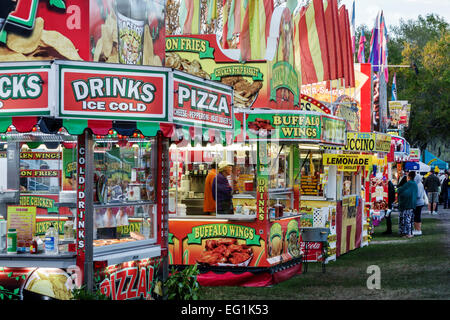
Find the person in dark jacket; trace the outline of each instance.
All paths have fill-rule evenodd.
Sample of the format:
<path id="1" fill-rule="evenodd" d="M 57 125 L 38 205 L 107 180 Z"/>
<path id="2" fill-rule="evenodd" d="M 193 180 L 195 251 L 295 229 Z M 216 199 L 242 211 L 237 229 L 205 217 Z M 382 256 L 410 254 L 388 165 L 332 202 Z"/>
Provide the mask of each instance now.
<path id="1" fill-rule="evenodd" d="M 218 173 L 214 179 L 212 185 L 212 189 L 213 197 L 216 202 L 217 206 L 217 214 L 233 214 L 232 193 L 232 188 L 229 183 L 227 178 L 232 172 L 232 164 L 225 161 L 221 161 L 218 166 Z"/>
<path id="2" fill-rule="evenodd" d="M 429 202 L 428 206 L 431 214 L 436 215 L 438 207 L 437 206 L 439 199 L 439 195 L 440 181 L 433 170 L 431 170 L 430 173 L 429 177 L 425 180 L 424 185 L 425 190 L 427 191 Z"/>
<path id="3" fill-rule="evenodd" d="M 443 199 L 444 209 L 450 209 L 449 203 L 449 182 L 450 184 L 449 176 L 448 172 L 445 172 L 445 177 L 442 183 L 441 187 L 441 191 Z"/>
<path id="4" fill-rule="evenodd" d="M 386 225 L 387 229 L 386 230 L 383 234 L 392 234 L 392 226 L 391 213 L 393 208 L 393 204 L 395 201 L 395 189 L 394 185 L 391 180 L 389 180 L 388 185 L 388 209 L 386 213 L 385 220 L 386 218 Z"/>
<path id="5" fill-rule="evenodd" d="M 414 214 L 414 209 L 416 208 L 418 189 L 417 185 L 414 180 L 416 175 L 414 171 L 409 171 L 407 178 L 407 182 L 397 190 L 398 194 L 398 201 L 400 214 L 399 219 L 399 234 L 405 238 L 413 238 L 412 222 Z"/>
<path id="6" fill-rule="evenodd" d="M 403 185 L 407 182 L 407 176 L 403 170 L 401 170 L 398 178 L 397 184 L 397 188 L 401 187 Z"/>

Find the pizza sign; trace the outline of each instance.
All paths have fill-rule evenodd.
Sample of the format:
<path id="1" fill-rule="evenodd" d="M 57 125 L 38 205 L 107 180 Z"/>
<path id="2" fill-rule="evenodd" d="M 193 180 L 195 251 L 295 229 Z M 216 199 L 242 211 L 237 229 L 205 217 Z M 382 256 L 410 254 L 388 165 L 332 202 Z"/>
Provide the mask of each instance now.
<path id="1" fill-rule="evenodd" d="M 233 93 L 231 87 L 210 81 L 201 80 L 195 77 L 186 74 L 174 73 L 174 93 L 173 120 L 181 124 L 187 124 L 196 125 L 202 127 L 212 128 L 233 129 L 233 118 L 232 97 Z"/>

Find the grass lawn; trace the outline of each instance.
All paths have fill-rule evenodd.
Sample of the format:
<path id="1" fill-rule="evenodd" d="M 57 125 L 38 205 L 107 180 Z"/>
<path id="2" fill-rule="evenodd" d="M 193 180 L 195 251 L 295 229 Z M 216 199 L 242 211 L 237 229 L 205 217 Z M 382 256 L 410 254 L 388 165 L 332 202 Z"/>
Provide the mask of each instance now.
<path id="1" fill-rule="evenodd" d="M 308 263 L 308 273 L 296 276 L 286 281 L 267 288 L 221 287 L 201 287 L 200 299 L 209 300 L 255 300 L 259 299 L 274 300 L 371 300 L 450 299 L 450 261 L 448 252 L 445 243 L 447 234 L 437 218 L 423 218 L 422 230 L 424 235 L 409 240 L 397 237 L 397 216 L 393 217 L 393 229 L 394 235 L 390 236 L 381 235 L 385 228 L 384 222 L 376 228 L 370 245 L 350 252 L 341 256 L 337 260 L 326 265 L 326 274 L 321 273 L 321 263 Z M 367 289 L 367 279 L 371 274 L 367 273 L 367 267 L 376 264 L 381 270 L 381 289 Z"/>

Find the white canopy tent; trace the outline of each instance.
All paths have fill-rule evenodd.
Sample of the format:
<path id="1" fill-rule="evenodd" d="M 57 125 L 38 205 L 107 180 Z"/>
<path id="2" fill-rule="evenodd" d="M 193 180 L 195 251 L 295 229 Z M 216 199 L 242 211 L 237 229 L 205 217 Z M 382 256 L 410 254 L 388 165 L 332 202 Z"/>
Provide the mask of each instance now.
<path id="1" fill-rule="evenodd" d="M 424 163 L 419 161 L 419 167 L 420 165 L 419 172 L 429 172 L 431 169 L 432 168 L 428 165 Z"/>

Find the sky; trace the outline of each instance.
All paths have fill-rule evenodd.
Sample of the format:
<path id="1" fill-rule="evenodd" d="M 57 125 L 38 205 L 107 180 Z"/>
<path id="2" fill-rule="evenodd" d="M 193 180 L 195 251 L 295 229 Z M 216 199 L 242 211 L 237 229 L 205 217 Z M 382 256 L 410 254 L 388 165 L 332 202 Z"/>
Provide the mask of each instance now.
<path id="1" fill-rule="evenodd" d="M 392 25 L 399 25 L 400 19 L 407 20 L 412 19 L 417 20 L 418 16 L 420 15 L 424 16 L 429 13 L 434 13 L 439 15 L 445 19 L 450 24 L 450 0 L 355 0 L 355 22 L 356 26 L 363 24 L 367 25 L 370 31 L 373 27 L 377 13 L 382 9 L 388 27 Z M 353 0 L 341 0 L 341 4 L 345 4 L 349 11 L 349 17 L 351 20 L 351 11 Z"/>

